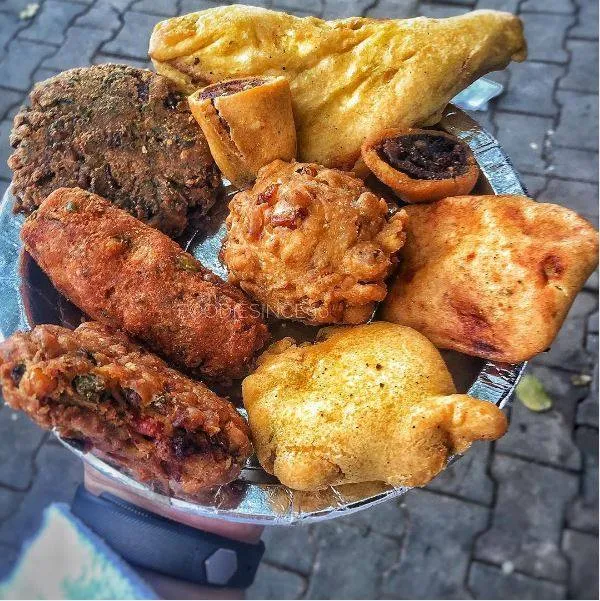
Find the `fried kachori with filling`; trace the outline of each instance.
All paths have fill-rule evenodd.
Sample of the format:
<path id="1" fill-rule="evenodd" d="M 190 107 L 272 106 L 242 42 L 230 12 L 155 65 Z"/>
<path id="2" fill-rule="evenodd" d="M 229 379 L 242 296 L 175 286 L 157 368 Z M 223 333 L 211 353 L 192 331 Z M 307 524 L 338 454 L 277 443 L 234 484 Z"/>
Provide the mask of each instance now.
<path id="1" fill-rule="evenodd" d="M 445 467 L 450 456 L 464 452 L 474 440 L 493 440 L 503 436 L 507 427 L 506 416 L 494 405 L 463 394 L 457 394 L 452 378 L 439 352 L 424 336 L 409 328 L 382 321 L 360 326 L 327 328 L 324 341 L 298 347 L 290 337 L 274 344 L 259 359 L 259 368 L 242 382 L 243 397 L 258 458 L 263 468 L 292 489 L 319 490 L 331 485 L 372 481 L 382 481 L 395 486 L 424 486 Z"/>
<path id="2" fill-rule="evenodd" d="M 431 204 L 405 207 L 408 214 L 407 240 L 402 252 L 401 264 L 383 307 L 383 318 L 419 330 L 437 346 L 500 362 L 515 363 L 529 359 L 548 348 L 556 336 L 575 297 L 598 264 L 598 233 L 588 222 L 569 209 L 552 204 L 538 203 L 524 196 L 463 196 L 444 199 Z"/>

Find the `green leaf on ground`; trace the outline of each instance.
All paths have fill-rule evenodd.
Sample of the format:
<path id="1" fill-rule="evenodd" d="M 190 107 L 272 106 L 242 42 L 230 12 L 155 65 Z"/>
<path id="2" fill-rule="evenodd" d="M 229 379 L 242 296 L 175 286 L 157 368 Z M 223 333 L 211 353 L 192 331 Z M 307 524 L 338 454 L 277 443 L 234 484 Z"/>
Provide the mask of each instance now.
<path id="1" fill-rule="evenodd" d="M 525 374 L 521 379 L 516 389 L 516 393 L 517 397 L 522 404 L 530 410 L 536 412 L 541 412 L 546 411 L 552 408 L 553 402 L 545 390 L 541 381 L 536 376 L 529 374 Z"/>

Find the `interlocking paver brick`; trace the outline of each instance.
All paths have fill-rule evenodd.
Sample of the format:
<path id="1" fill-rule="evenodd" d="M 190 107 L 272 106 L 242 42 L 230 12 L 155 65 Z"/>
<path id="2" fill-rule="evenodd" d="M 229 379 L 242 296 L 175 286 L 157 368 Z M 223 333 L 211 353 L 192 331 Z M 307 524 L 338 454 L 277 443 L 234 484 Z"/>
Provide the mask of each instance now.
<path id="1" fill-rule="evenodd" d="M 56 69 L 50 69 L 43 67 L 41 67 L 35 71 L 32 78 L 34 83 L 40 82 L 50 78 L 58 74 L 60 71 Z M 28 99 L 26 96 L 26 102 Z"/>
<path id="2" fill-rule="evenodd" d="M 303 13 L 309 13 L 319 17 L 323 11 L 323 2 L 320 0 L 275 0 L 273 3 L 273 10 L 280 10 L 286 12 L 292 12 L 299 11 Z"/>
<path id="3" fill-rule="evenodd" d="M 73 26 L 68 29 L 66 36 L 65 42 L 60 48 L 57 53 L 43 62 L 43 66 L 51 69 L 64 70 L 80 66 L 88 66 L 94 54 L 101 44 L 107 40 L 111 35 L 110 31 L 101 30 L 78 26 Z"/>
<path id="4" fill-rule="evenodd" d="M 559 147 L 553 147 L 551 154 L 551 174 L 562 178 L 592 182 L 598 182 L 598 152 Z"/>
<path id="5" fill-rule="evenodd" d="M 547 188 L 540 196 L 539 200 L 546 202 L 551 202 L 565 206 L 574 210 L 589 219 L 598 219 L 598 186 L 589 183 L 549 178 Z"/>
<path id="6" fill-rule="evenodd" d="M 478 538 L 475 547 L 475 558 L 501 566 L 504 562 L 511 562 L 516 570 L 532 576 L 560 582 L 565 581 L 567 576 L 567 562 L 560 550 L 561 527 L 567 505 L 577 493 L 578 480 L 575 475 L 554 468 L 546 467 L 496 453 L 492 465 L 492 475 L 497 483 L 497 500 L 492 516 L 491 528 Z"/>
<path id="7" fill-rule="evenodd" d="M 596 0 L 575 0 L 579 6 L 579 11 L 577 23 L 569 32 L 569 38 L 598 39 L 599 4 Z"/>
<path id="8" fill-rule="evenodd" d="M 398 542 L 375 533 L 365 536 L 357 529 L 335 521 L 314 525 L 318 541 L 317 553 L 310 582 L 305 596 L 309 599 L 370 599 L 379 598 L 379 590 L 383 577 L 397 560 L 400 552 L 400 547 Z M 339 549 L 345 549 L 342 554 Z"/>
<path id="9" fill-rule="evenodd" d="M 131 10 L 148 13 L 161 16 L 169 17 L 177 15 L 178 11 L 177 1 L 171 0 L 138 0 L 131 5 Z"/>
<path id="10" fill-rule="evenodd" d="M 598 534 L 598 525 L 599 480 L 598 473 L 599 469 L 598 462 L 598 429 L 586 426 L 579 426 L 576 431 L 576 442 L 584 459 L 584 470 L 581 485 L 580 494 L 569 509 L 567 520 L 569 527 Z"/>
<path id="11" fill-rule="evenodd" d="M 75 19 L 74 24 L 79 26 L 100 29 L 115 32 L 121 27 L 121 21 L 120 17 L 121 13 L 118 5 L 111 0 L 98 0 L 94 6 L 85 13 Z"/>
<path id="12" fill-rule="evenodd" d="M 526 459 L 538 460 L 558 467 L 576 470 L 581 467 L 581 457 L 579 451 L 572 438 L 577 403 L 585 397 L 587 392 L 586 388 L 577 387 L 572 384 L 569 373 L 550 369 L 544 366 L 532 365 L 528 371 L 539 379 L 554 402 L 552 409 L 542 413 L 537 413 L 527 409 L 517 398 L 513 403 L 511 413 L 511 423 L 508 433 L 497 442 L 496 447 L 498 451 L 514 454 Z"/>
<path id="13" fill-rule="evenodd" d="M 475 561 L 472 565 L 469 576 L 469 588 L 474 594 L 476 599 L 513 599 L 517 600 L 534 599 L 564 599 L 566 594 L 566 586 L 553 583 L 533 578 L 516 572 L 506 573 L 497 567 Z"/>
<path id="14" fill-rule="evenodd" d="M 114 39 L 107 43 L 102 47 L 102 51 L 113 54 L 121 55 L 144 60 L 147 59 L 149 39 L 154 26 L 160 19 L 155 15 L 133 12 L 127 12 L 124 16 L 124 25 Z"/>
<path id="15" fill-rule="evenodd" d="M 45 0 L 35 18 L 30 25 L 19 33 L 19 38 L 42 42 L 53 43 L 58 45 L 63 43 L 65 32 L 67 28 L 71 23 L 75 16 L 87 10 L 85 5 L 57 0 Z"/>
<path id="16" fill-rule="evenodd" d="M 480 506 L 467 503 L 445 496 L 422 490 L 413 490 L 404 497 L 403 504 L 407 514 L 406 532 L 403 550 L 396 564 L 384 579 L 382 590 L 384 596 L 394 599 L 400 598 L 417 599 L 466 599 L 469 595 L 465 585 L 469 561 L 469 553 L 474 539 L 486 526 L 488 518 L 488 510 Z M 434 514 L 436 519 L 432 520 Z"/>
<path id="17" fill-rule="evenodd" d="M 598 428 L 599 424 L 599 375 L 598 362 L 596 362 L 590 388 L 586 398 L 578 406 L 576 416 L 576 423 L 579 425 L 586 425 Z"/>
<path id="18" fill-rule="evenodd" d="M 486 9 L 499 10 L 516 14 L 519 2 L 516 0 L 478 0 L 475 9 Z"/>
<path id="19" fill-rule="evenodd" d="M 24 494 L 23 492 L 12 490 L 0 485 L 0 522 L 5 520 L 13 514 L 17 509 L 23 498 Z"/>
<path id="20" fill-rule="evenodd" d="M 344 518 L 340 518 L 340 521 L 357 528 L 366 536 L 372 531 L 384 535 L 400 539 L 404 535 L 407 517 L 403 504 L 402 497 L 387 502 L 381 503 L 367 510 L 358 512 L 350 515 Z"/>
<path id="21" fill-rule="evenodd" d="M 245 599 L 300 599 L 305 591 L 307 584 L 305 578 L 297 574 L 263 562 L 258 569 L 254 583 L 246 592 Z"/>
<path id="22" fill-rule="evenodd" d="M 597 306 L 597 295 L 590 292 L 583 291 L 576 298 L 570 310 L 567 318 L 548 352 L 542 353 L 536 357 L 535 363 L 551 367 L 564 368 L 579 372 L 590 372 L 594 361 L 595 357 L 583 348 L 587 319 Z"/>
<path id="23" fill-rule="evenodd" d="M 4 13 L 12 15 L 18 17 L 23 9 L 32 1 L 30 0 L 0 0 L 0 10 Z"/>
<path id="24" fill-rule="evenodd" d="M 546 162 L 543 157 L 545 139 L 549 130 L 553 129 L 553 122 L 551 118 L 496 111 L 495 120 L 497 127 L 496 135 L 501 145 L 510 157 L 513 164 L 518 171 L 523 171 L 545 176 Z"/>
<path id="25" fill-rule="evenodd" d="M 12 568 L 18 557 L 18 550 L 14 548 L 7 545 L 0 544 L 0 580 L 2 580 L 7 576 L 8 576 Z"/>
<path id="26" fill-rule="evenodd" d="M 152 69 L 152 64 L 150 60 L 143 61 L 126 57 L 114 56 L 109 55 L 101 53 L 97 53 L 93 60 L 93 64 L 104 64 L 109 63 L 126 64 L 137 68 L 148 69 Z"/>
<path id="27" fill-rule="evenodd" d="M 18 548 L 37 531 L 43 511 L 50 503 L 60 501 L 71 502 L 77 484 L 81 482 L 83 470 L 81 460 L 62 447 L 46 443 L 41 448 L 35 460 L 35 465 L 37 474 L 32 486 L 25 496 L 17 511 L 8 519 L 0 524 L 0 542 Z"/>
<path id="28" fill-rule="evenodd" d="M 393 1 L 379 2 L 366 11 L 366 16 L 374 18 L 410 18 L 416 16 L 418 13 L 418 0 L 391 0 Z"/>
<path id="29" fill-rule="evenodd" d="M 422 2 L 418 8 L 418 13 L 419 15 L 431 18 L 445 18 L 464 14 L 470 10 L 469 7 L 449 4 L 436 4 L 428 2 Z"/>
<path id="30" fill-rule="evenodd" d="M 563 63 L 568 62 L 569 56 L 563 48 L 563 41 L 566 36 L 567 29 L 574 23 L 575 17 L 568 15 L 537 13 L 526 13 L 521 15 L 525 28 L 525 33 L 528 45 L 528 59 L 534 61 L 545 61 Z"/>
<path id="31" fill-rule="evenodd" d="M 435 478 L 427 487 L 431 490 L 456 495 L 463 498 L 489 505 L 493 500 L 494 486 L 487 473 L 487 467 L 491 449 L 489 443 L 475 442 L 467 453 Z"/>
<path id="32" fill-rule="evenodd" d="M 4 118 L 8 114 L 11 109 L 13 109 L 23 103 L 25 96 L 23 93 L 10 90 L 4 90 L 0 89 L 0 120 Z"/>
<path id="33" fill-rule="evenodd" d="M 528 196 L 537 200 L 541 200 L 542 197 L 538 198 L 547 185 L 547 178 L 540 176 L 533 175 L 529 174 L 521 174 L 520 178 L 522 182 L 525 186 L 527 190 Z"/>
<path id="34" fill-rule="evenodd" d="M 9 407 L 4 407 L 0 413 L 0 439 L 3 443 L 0 447 L 0 485 L 5 484 L 23 490 L 27 489 L 30 485 L 34 475 L 33 461 L 35 453 L 46 434 L 21 413 L 13 412 Z"/>
<path id="35" fill-rule="evenodd" d="M 270 527 L 264 530 L 263 539 L 266 546 L 264 560 L 295 572 L 309 574 L 313 563 L 316 550 L 316 542 L 314 534 L 310 526 L 302 525 L 297 525 L 290 527 Z"/>
<path id="36" fill-rule="evenodd" d="M 558 90 L 556 95 L 557 101 L 561 107 L 561 113 L 560 122 L 553 137 L 553 143 L 557 145 L 594 150 L 598 150 L 598 141 L 597 136 L 589 136 L 589 130 L 598 131 L 598 95 L 566 90 Z"/>
<path id="37" fill-rule="evenodd" d="M 0 59 L 3 57 L 6 51 L 6 47 L 10 40 L 14 38 L 19 30 L 23 28 L 24 24 L 15 15 L 7 13 L 0 13 Z"/>
<path id="38" fill-rule="evenodd" d="M 576 7 L 572 0 L 524 0 L 520 7 L 521 12 L 536 12 L 553 13 L 574 14 Z"/>
<path id="39" fill-rule="evenodd" d="M 221 4 L 217 1 L 209 0 L 180 0 L 179 5 L 180 9 L 179 14 L 183 15 L 189 13 L 207 9 L 212 8 Z"/>
<path id="40" fill-rule="evenodd" d="M 355 16 L 361 16 L 370 6 L 374 4 L 373 0 L 326 0 L 324 10 L 323 17 L 328 19 L 339 18 L 343 18 Z"/>
<path id="41" fill-rule="evenodd" d="M 571 58 L 567 74 L 563 77 L 559 83 L 560 88 L 568 89 L 585 92 L 598 93 L 598 61 L 594 58 L 598 56 L 598 42 L 579 40 L 568 40 L 567 47 Z"/>
<path id="42" fill-rule="evenodd" d="M 598 583 L 598 573 L 597 569 L 599 556 L 598 549 L 598 537 L 566 529 L 563 544 L 564 551 L 571 561 L 569 582 L 571 599 L 598 599 L 599 594 Z"/>
<path id="43" fill-rule="evenodd" d="M 56 48 L 52 46 L 29 41 L 27 40 L 16 39 L 10 42 L 7 52 L 2 60 L 0 60 L 0 81 L 4 87 L 16 89 L 17 90 L 28 91 L 32 83 L 32 75 L 35 71 L 43 59 L 56 52 Z M 14 68 L 16 64 L 20 65 L 18 69 Z"/>
<path id="44" fill-rule="evenodd" d="M 508 88 L 504 94 L 498 98 L 497 106 L 503 110 L 523 112 L 544 116 L 555 116 L 558 112 L 558 106 L 553 101 L 553 93 L 558 79 L 563 75 L 565 70 L 565 66 L 529 61 L 522 63 L 516 63 L 509 66 L 510 80 Z"/>

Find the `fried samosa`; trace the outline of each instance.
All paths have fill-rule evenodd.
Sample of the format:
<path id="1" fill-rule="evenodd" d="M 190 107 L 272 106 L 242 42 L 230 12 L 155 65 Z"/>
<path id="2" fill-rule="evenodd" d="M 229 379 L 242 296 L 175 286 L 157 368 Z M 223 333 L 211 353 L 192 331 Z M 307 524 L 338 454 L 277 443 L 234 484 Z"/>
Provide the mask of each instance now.
<path id="1" fill-rule="evenodd" d="M 444 107 L 456 94 L 485 73 L 504 68 L 511 60 L 522 61 L 527 53 L 520 18 L 498 11 L 478 11 L 446 19 L 428 19 L 378 20 L 359 17 L 326 22 L 315 17 L 299 18 L 283 13 L 249 6 L 233 5 L 213 8 L 157 23 L 151 38 L 149 52 L 157 71 L 173 80 L 183 90 L 190 93 L 206 85 L 226 79 L 254 76 L 286 76 L 290 83 L 298 132 L 299 160 L 319 163 L 328 167 L 352 168 L 360 157 L 360 146 L 367 137 L 387 128 L 431 124 L 438 120 Z"/>

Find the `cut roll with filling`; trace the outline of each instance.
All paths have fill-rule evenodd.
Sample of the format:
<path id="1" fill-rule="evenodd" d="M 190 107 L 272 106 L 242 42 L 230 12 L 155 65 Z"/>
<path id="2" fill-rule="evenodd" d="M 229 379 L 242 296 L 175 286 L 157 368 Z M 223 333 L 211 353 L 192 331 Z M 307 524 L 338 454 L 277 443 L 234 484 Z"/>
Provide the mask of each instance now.
<path id="1" fill-rule="evenodd" d="M 291 160 L 296 156 L 296 136 L 289 83 L 284 77 L 248 77 L 215 83 L 197 91 L 188 98 L 191 111 L 204 133 L 215 161 L 226 178 L 239 188 L 249 187 L 255 179 L 260 168 L 276 159 Z"/>
<path id="2" fill-rule="evenodd" d="M 232 405 L 218 396 L 201 383 L 193 381 L 167 366 L 162 360 L 133 343 L 122 333 L 95 322 L 86 322 L 73 331 L 55 325 L 41 325 L 26 333 L 16 333 L 0 345 L 0 384 L 3 397 L 12 408 L 23 411 L 41 427 L 56 430 L 59 434 L 87 451 L 91 450 L 127 471 L 139 480 L 152 482 L 165 493 L 194 494 L 206 488 L 224 484 L 236 478 L 251 452 L 248 427 Z"/>

